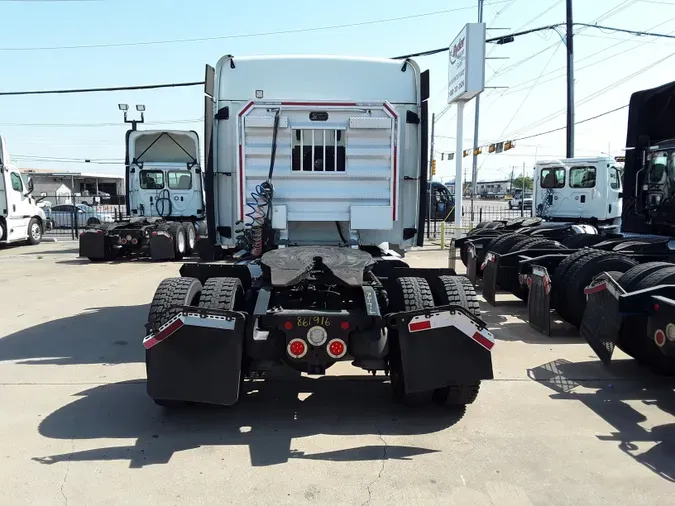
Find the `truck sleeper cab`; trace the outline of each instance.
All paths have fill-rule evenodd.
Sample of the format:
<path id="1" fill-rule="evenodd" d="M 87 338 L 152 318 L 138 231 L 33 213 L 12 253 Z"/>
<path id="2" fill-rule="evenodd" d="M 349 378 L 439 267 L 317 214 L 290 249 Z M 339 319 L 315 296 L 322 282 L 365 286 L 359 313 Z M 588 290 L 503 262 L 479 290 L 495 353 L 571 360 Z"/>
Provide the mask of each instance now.
<path id="1" fill-rule="evenodd" d="M 182 265 L 180 278 L 167 278 L 158 287 L 149 313 L 145 343 L 149 396 L 161 406 L 188 401 L 231 405 L 239 400 L 243 378 L 263 377 L 280 365 L 311 374 L 322 374 L 336 362 L 346 360 L 366 371 L 390 374 L 394 398 L 410 400 L 418 395 L 440 404 L 465 405 L 475 401 L 481 379 L 492 379 L 491 351 L 495 340 L 479 316 L 478 303 L 472 287 L 450 269 L 410 268 L 400 255 L 415 244 L 422 245 L 427 193 L 426 173 L 428 73 L 421 74 L 414 61 L 334 57 L 289 57 L 222 58 L 215 70 L 207 67 L 206 86 L 207 213 L 212 257 L 222 258 L 228 251 L 237 250 L 236 263 L 208 260 Z"/>

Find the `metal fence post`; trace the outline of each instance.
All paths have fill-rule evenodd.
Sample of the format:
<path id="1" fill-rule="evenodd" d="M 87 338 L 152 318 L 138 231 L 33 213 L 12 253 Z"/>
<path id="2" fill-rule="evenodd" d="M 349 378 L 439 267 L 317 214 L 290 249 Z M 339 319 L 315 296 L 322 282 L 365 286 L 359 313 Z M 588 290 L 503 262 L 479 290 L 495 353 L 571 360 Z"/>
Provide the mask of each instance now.
<path id="1" fill-rule="evenodd" d="M 456 255 L 455 240 L 454 236 L 453 236 L 450 241 L 450 246 L 448 252 L 448 268 L 455 270 L 456 262 Z"/>

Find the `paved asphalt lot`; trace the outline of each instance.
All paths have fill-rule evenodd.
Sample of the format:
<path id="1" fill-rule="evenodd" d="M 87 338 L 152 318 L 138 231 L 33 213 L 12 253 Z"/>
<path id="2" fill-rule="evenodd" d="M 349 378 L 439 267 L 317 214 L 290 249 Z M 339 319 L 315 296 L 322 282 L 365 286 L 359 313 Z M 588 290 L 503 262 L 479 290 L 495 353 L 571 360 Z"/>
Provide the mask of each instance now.
<path id="1" fill-rule="evenodd" d="M 0 488 L 3 504 L 191 504 L 293 504 L 368 505 L 415 504 L 520 505 L 671 504 L 675 488 L 675 397 L 672 383 L 653 377 L 621 355 L 611 369 L 604 369 L 587 346 L 568 329 L 560 329 L 553 339 L 537 335 L 518 316 L 524 308 L 512 300 L 493 309 L 483 304 L 484 316 L 499 342 L 493 351 L 496 380 L 484 383 L 477 401 L 462 414 L 439 408 L 407 409 L 392 404 L 384 377 L 353 377 L 358 371 L 345 364 L 324 378 L 287 378 L 275 382 L 247 384 L 246 398 L 234 409 L 195 409 L 168 415 L 146 398 L 141 340 L 149 301 L 159 280 L 177 274 L 179 264 L 138 261 L 114 264 L 92 264 L 77 258 L 76 242 L 0 249 L 0 323 Z M 447 260 L 443 251 L 427 250 L 409 255 L 414 265 L 443 266 Z"/>

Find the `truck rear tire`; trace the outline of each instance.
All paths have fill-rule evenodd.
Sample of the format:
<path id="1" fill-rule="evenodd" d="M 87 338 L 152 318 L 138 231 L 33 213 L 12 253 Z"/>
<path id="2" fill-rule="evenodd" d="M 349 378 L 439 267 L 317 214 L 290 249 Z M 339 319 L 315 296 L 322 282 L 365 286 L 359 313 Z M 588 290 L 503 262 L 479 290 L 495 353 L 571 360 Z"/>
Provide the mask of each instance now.
<path id="1" fill-rule="evenodd" d="M 434 307 L 434 300 L 431 289 L 428 283 L 424 278 L 410 277 L 401 277 L 396 280 L 397 288 L 396 293 L 390 294 L 392 304 L 391 304 L 393 311 L 409 311 Z M 391 344 L 389 361 L 390 363 L 390 380 L 393 397 L 395 401 L 406 403 L 416 402 L 420 400 L 420 394 L 406 394 L 403 373 L 403 368 L 398 341 L 398 336 L 394 336 Z"/>
<path id="2" fill-rule="evenodd" d="M 584 295 L 584 289 L 600 272 L 612 271 L 625 272 L 638 263 L 633 260 L 621 254 L 600 250 L 596 250 L 578 259 L 567 271 L 562 284 L 562 289 L 559 293 L 559 301 L 565 301 L 558 310 L 559 314 L 568 322 L 578 328 L 581 324 L 586 304 L 586 299 Z"/>
<path id="3" fill-rule="evenodd" d="M 585 247 L 589 247 L 599 243 L 605 240 L 605 238 L 599 235 L 595 234 L 575 234 L 564 239 L 562 242 L 563 245 L 570 249 L 576 249 Z"/>
<path id="4" fill-rule="evenodd" d="M 181 306 L 188 305 L 192 306 L 197 304 L 202 290 L 202 286 L 198 279 L 185 277 L 165 278 L 159 285 L 156 290 L 152 300 L 148 317 L 148 332 L 152 333 L 156 332 L 173 318 L 180 312 L 180 308 L 174 306 Z M 162 407 L 170 409 L 179 408 L 187 404 L 186 402 L 166 399 L 153 398 L 153 402 Z M 147 350 L 146 352 L 146 364 L 148 359 Z"/>
<path id="5" fill-rule="evenodd" d="M 199 307 L 211 309 L 232 310 L 238 309 L 243 300 L 244 293 L 242 283 L 238 278 L 222 277 L 215 277 L 207 280 L 203 286 L 199 303 Z"/>
<path id="6" fill-rule="evenodd" d="M 197 235 L 195 225 L 191 222 L 183 222 L 182 226 L 186 233 L 186 254 L 190 255 L 196 251 L 196 237 Z"/>
<path id="7" fill-rule="evenodd" d="M 186 277 L 165 278 L 159 285 L 156 290 L 152 300 L 148 317 L 148 326 L 150 332 L 155 332 L 161 327 L 173 318 L 180 313 L 180 308 L 174 306 L 190 306 L 197 305 L 202 291 L 202 286 L 198 279 Z"/>
<path id="8" fill-rule="evenodd" d="M 480 380 L 464 384 L 457 384 L 424 392 L 409 394 L 405 393 L 403 373 L 399 346 L 397 342 L 391 348 L 390 368 L 390 376 L 393 396 L 395 400 L 410 404 L 417 404 L 431 401 L 436 404 L 444 404 L 450 406 L 462 406 L 472 403 L 476 399 L 480 385 Z M 403 277 L 397 280 L 399 291 L 399 302 L 395 310 L 408 311 L 434 307 L 434 297 L 431 289 L 425 278 Z M 479 313 L 478 302 L 475 292 L 468 279 L 457 276 L 440 276 L 440 284 L 436 288 L 437 300 L 448 300 L 469 310 L 474 314 Z"/>
<path id="9" fill-rule="evenodd" d="M 650 336 L 645 335 L 647 325 L 646 316 L 641 315 L 627 316 L 620 329 L 617 347 L 633 358 L 640 364 L 651 369 L 656 373 L 670 376 L 675 375 L 675 358 L 663 354 Z M 664 262 L 650 262 L 634 267 L 626 272 L 619 281 L 624 290 L 631 292 L 664 284 L 675 284 L 675 265 Z"/>
<path id="10" fill-rule="evenodd" d="M 168 230 L 171 235 L 173 239 L 174 245 L 174 251 L 175 259 L 178 260 L 182 259 L 185 255 L 187 251 L 187 241 L 186 232 L 184 228 L 181 223 L 175 222 L 171 222 L 169 225 Z"/>
<path id="11" fill-rule="evenodd" d="M 35 218 L 31 218 L 28 227 L 28 240 L 29 244 L 33 245 L 37 245 L 41 242 L 42 236 L 42 227 L 39 220 Z"/>
<path id="12" fill-rule="evenodd" d="M 480 317 L 480 305 L 474 288 L 469 280 L 462 276 L 440 276 L 438 279 L 440 283 L 432 285 L 432 290 L 434 299 L 439 306 L 444 305 L 458 305 L 466 309 L 475 316 Z"/>

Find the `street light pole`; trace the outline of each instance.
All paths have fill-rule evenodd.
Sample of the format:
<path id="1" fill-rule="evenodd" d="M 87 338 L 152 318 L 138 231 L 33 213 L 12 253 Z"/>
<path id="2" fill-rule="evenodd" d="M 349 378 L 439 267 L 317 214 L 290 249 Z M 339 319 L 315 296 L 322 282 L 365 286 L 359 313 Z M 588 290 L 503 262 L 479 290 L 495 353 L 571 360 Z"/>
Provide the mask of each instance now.
<path id="1" fill-rule="evenodd" d="M 470 216 L 472 224 L 474 219 L 474 200 L 477 188 L 477 158 L 476 151 L 478 147 L 480 103 L 480 92 L 475 98 L 475 111 L 474 134 L 472 168 L 471 197 Z M 478 22 L 481 23 L 483 18 L 483 0 L 478 0 Z M 461 156 L 461 153 L 457 153 L 456 156 Z"/>

